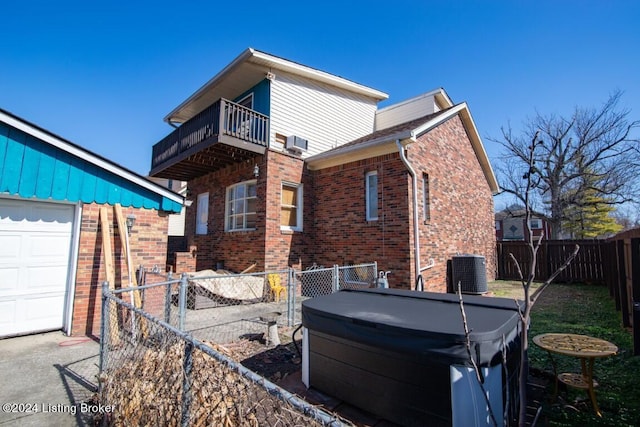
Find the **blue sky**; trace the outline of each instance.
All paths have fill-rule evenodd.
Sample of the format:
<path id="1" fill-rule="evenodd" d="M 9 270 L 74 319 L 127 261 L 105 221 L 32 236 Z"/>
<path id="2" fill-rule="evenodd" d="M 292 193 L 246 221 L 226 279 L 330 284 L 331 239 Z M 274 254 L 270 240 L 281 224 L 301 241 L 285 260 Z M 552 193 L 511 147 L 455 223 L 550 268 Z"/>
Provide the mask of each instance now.
<path id="1" fill-rule="evenodd" d="M 381 106 L 406 99 L 442 86 L 455 102 L 467 101 L 495 169 L 501 149 L 488 138 L 500 136 L 500 127 L 509 123 L 517 130 L 525 119 L 536 112 L 569 114 L 574 106 L 600 106 L 615 89 L 623 90 L 622 106 L 631 109 L 631 118 L 640 119 L 640 2 L 632 1 L 380 1 L 265 2 L 165 1 L 32 1 L 3 3 L 0 30 L 0 107 L 143 175 L 149 172 L 152 145 L 173 129 L 161 119 L 248 46 L 353 80 L 391 95 Z"/>

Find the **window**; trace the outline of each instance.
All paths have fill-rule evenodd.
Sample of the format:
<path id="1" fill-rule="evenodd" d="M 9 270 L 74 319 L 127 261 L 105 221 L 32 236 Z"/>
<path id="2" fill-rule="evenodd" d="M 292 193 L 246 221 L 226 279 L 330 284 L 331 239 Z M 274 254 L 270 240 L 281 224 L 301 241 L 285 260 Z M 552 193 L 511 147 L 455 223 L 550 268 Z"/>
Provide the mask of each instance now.
<path id="1" fill-rule="evenodd" d="M 253 96 L 253 92 L 236 102 L 240 105 L 250 109 L 253 109 L 253 102 L 254 98 Z"/>
<path id="2" fill-rule="evenodd" d="M 196 229 L 196 234 L 203 235 L 208 234 L 208 222 L 209 200 L 209 192 L 205 193 L 202 193 L 197 196 Z"/>
<path id="3" fill-rule="evenodd" d="M 303 188 L 302 184 L 284 183 L 282 183 L 281 204 L 281 229 L 285 230 L 302 231 L 302 214 Z"/>
<path id="4" fill-rule="evenodd" d="M 252 180 L 234 185 L 227 188 L 226 203 L 226 212 L 225 231 L 252 230 L 256 228 L 256 181 Z"/>
<path id="5" fill-rule="evenodd" d="M 542 229 L 542 220 L 538 218 L 534 219 L 530 219 L 529 226 L 530 224 L 530 229 L 533 230 Z"/>
<path id="6" fill-rule="evenodd" d="M 429 222 L 431 218 L 430 217 L 430 205 L 429 182 L 429 175 L 424 172 L 422 176 L 423 194 L 423 219 L 425 223 Z"/>
<path id="7" fill-rule="evenodd" d="M 495 229 L 498 231 L 502 230 L 501 229 L 501 221 L 497 220 L 495 222 Z"/>
<path id="8" fill-rule="evenodd" d="M 251 115 L 244 110 L 239 110 L 234 113 L 233 121 L 235 124 L 235 131 L 238 133 L 234 136 L 237 136 L 243 139 L 248 139 L 252 137 L 252 125 L 253 119 Z M 252 110 L 253 106 L 254 97 L 253 92 L 237 101 L 237 104 Z"/>
<path id="9" fill-rule="evenodd" d="M 366 193 L 366 220 L 369 221 L 378 220 L 378 188 L 377 171 L 373 171 L 367 173 L 365 177 Z"/>

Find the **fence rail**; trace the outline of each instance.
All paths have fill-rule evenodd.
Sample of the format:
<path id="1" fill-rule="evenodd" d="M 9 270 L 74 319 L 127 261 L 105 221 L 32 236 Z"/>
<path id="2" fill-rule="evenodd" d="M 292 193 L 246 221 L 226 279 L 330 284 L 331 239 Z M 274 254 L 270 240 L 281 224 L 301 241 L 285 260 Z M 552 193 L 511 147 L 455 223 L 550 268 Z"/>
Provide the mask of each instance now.
<path id="1" fill-rule="evenodd" d="M 604 254 L 607 242 L 598 240 L 547 240 L 542 242 L 538 252 L 535 276 L 544 280 L 559 268 L 574 249 L 577 243 L 580 247 L 580 251 L 572 263 L 556 277 L 556 282 L 583 282 L 606 283 L 606 273 L 608 265 Z M 515 257 L 523 271 L 529 271 L 530 265 L 528 243 L 523 241 L 499 241 L 497 245 L 498 267 L 498 279 L 507 280 L 516 280 L 520 279 L 517 269 L 511 258 L 511 253 Z"/>
<path id="2" fill-rule="evenodd" d="M 319 267 L 303 271 L 287 270 L 238 275 L 217 274 L 206 272 L 193 276 L 174 277 L 140 269 L 141 286 L 112 290 L 107 283 L 103 284 L 100 365 L 100 398 L 102 404 L 114 407 L 115 411 L 107 421 L 112 425 L 217 425 L 251 426 L 272 425 L 293 426 L 304 425 L 345 425 L 343 420 L 308 403 L 241 365 L 223 344 L 257 334 L 264 334 L 275 321 L 284 327 L 291 327 L 300 323 L 301 304 L 303 300 L 334 292 L 344 288 L 376 286 L 377 264 L 325 268 Z"/>
<path id="3" fill-rule="evenodd" d="M 608 286 L 611 297 L 615 299 L 616 309 L 621 312 L 623 326 L 632 328 L 634 337 L 634 355 L 640 355 L 640 228 L 626 232 L 607 240 L 555 240 L 543 241 L 538 253 L 535 276 L 539 280 L 546 280 L 564 261 L 578 243 L 580 250 L 574 260 L 555 280 L 561 282 L 575 282 L 600 283 Z M 514 256 L 524 272 L 529 271 L 530 265 L 527 242 L 501 241 L 497 244 L 498 271 L 497 279 L 516 280 L 520 279 L 517 269 L 510 258 L 510 253 Z"/>

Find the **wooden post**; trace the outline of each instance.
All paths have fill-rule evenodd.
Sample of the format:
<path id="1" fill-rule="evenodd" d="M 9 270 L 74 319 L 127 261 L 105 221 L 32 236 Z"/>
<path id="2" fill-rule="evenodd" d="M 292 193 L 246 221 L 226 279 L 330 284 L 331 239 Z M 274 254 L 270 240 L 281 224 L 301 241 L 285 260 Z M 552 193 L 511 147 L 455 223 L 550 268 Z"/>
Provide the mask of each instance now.
<path id="1" fill-rule="evenodd" d="M 625 239 L 617 240 L 618 252 L 618 284 L 622 314 L 623 326 L 626 327 L 630 327 L 631 325 L 629 321 L 629 309 L 627 287 L 626 251 Z"/>
<path id="2" fill-rule="evenodd" d="M 118 225 L 118 230 L 124 252 L 124 256 L 127 266 L 127 274 L 128 274 L 131 287 L 137 287 L 137 279 L 132 265 L 130 249 L 128 232 L 125 219 L 122 212 L 122 206 L 117 202 L 114 206 L 115 215 Z M 132 291 L 133 297 L 133 305 L 137 308 L 142 308 L 142 303 L 139 289 Z M 147 325 L 141 318 L 141 329 L 143 336 L 147 337 Z"/>
<path id="3" fill-rule="evenodd" d="M 106 207 L 101 207 L 99 213 L 101 230 L 102 244 L 102 250 L 105 267 L 106 278 L 110 290 L 115 290 L 115 270 L 113 260 L 113 253 L 111 244 L 110 229 L 108 218 L 108 212 Z M 109 322 L 109 327 L 110 345 L 117 345 L 119 342 L 119 327 L 117 319 L 117 316 L 110 315 L 108 319 L 102 319 Z"/>
<path id="4" fill-rule="evenodd" d="M 632 320 L 634 357 L 640 355 L 640 238 L 631 238 L 631 273 L 632 291 L 631 300 Z"/>

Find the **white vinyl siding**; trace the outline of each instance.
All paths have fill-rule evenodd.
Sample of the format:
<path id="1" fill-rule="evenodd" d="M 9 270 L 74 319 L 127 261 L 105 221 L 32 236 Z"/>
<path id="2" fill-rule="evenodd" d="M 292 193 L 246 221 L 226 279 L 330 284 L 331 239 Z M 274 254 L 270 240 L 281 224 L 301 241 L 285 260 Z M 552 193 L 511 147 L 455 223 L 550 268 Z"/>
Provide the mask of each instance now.
<path id="1" fill-rule="evenodd" d="M 439 111 L 433 91 L 402 102 L 388 106 L 377 111 L 375 121 L 375 130 L 381 130 L 422 117 L 433 113 Z"/>
<path id="2" fill-rule="evenodd" d="M 231 231 L 254 230 L 256 226 L 256 180 L 253 180 L 240 183 L 227 188 L 226 203 L 225 226 L 225 231 Z"/>
<path id="3" fill-rule="evenodd" d="M 277 142 L 275 138 L 276 133 L 286 136 L 295 135 L 308 140 L 308 152 L 302 153 L 304 157 L 320 153 L 356 139 L 373 132 L 376 107 L 376 100 L 344 90 L 288 74 L 280 71 L 271 85 L 270 136 L 271 146 L 278 150 L 283 148 L 282 144 Z"/>
<path id="4" fill-rule="evenodd" d="M 198 195 L 197 200 L 196 228 L 196 234 L 203 235 L 208 234 L 208 222 L 209 200 L 209 193 L 203 193 Z"/>
<path id="5" fill-rule="evenodd" d="M 373 221 L 378 219 L 378 187 L 377 172 L 373 171 L 367 173 L 365 177 L 365 183 L 366 189 L 365 193 L 366 205 L 366 221 Z"/>
<path id="6" fill-rule="evenodd" d="M 168 236 L 184 236 L 185 222 L 185 210 L 183 207 L 179 214 L 170 214 L 168 224 Z"/>
<path id="7" fill-rule="evenodd" d="M 302 231 L 303 211 L 303 188 L 302 184 L 297 184 L 282 182 L 281 205 L 281 230 Z"/>

